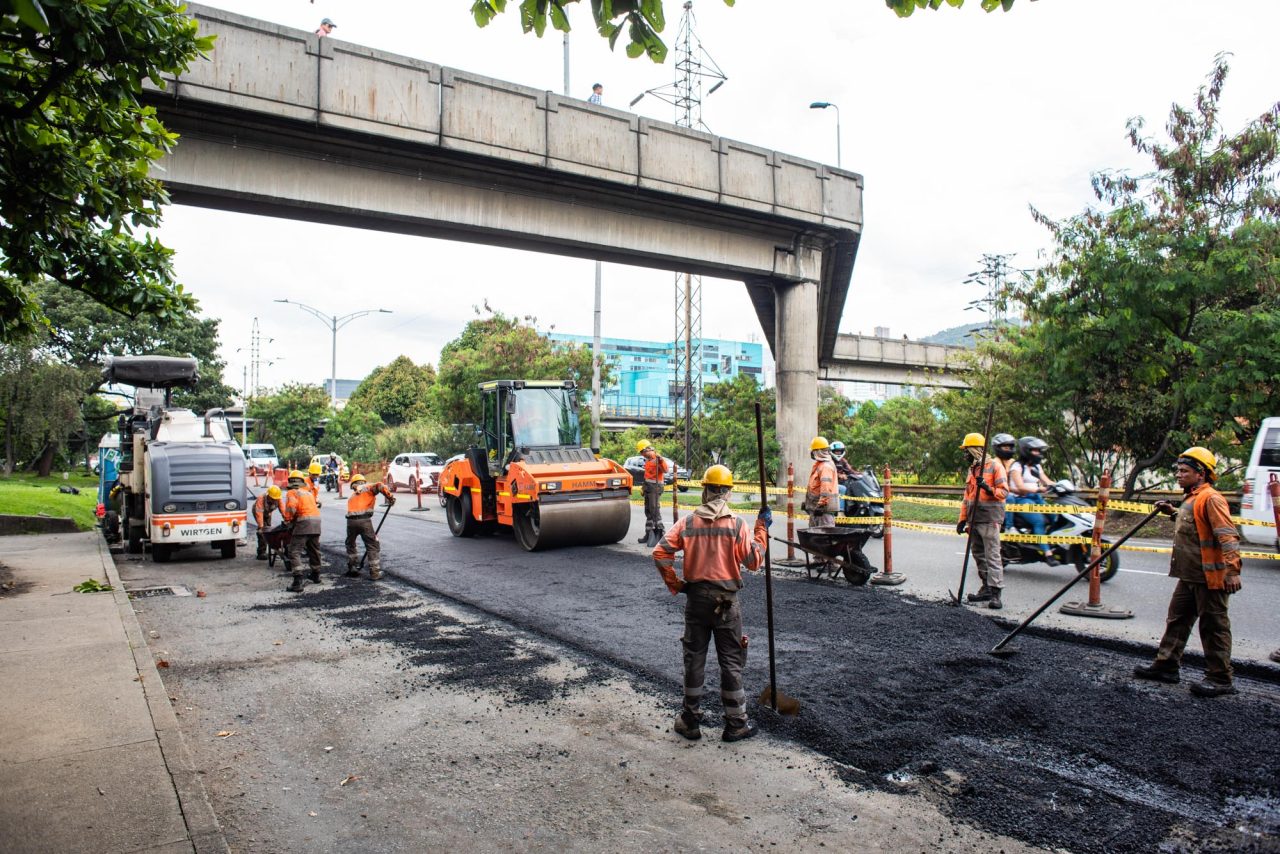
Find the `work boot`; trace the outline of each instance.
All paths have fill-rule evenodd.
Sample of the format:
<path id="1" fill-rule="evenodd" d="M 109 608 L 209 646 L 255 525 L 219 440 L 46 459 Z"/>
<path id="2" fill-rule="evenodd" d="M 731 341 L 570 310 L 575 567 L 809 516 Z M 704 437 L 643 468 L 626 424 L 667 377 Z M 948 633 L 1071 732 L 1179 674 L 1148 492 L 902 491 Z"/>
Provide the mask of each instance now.
<path id="1" fill-rule="evenodd" d="M 992 589 L 985 584 L 982 584 L 977 592 L 968 594 L 966 598 L 970 603 L 976 603 L 989 601 L 992 597 Z"/>
<path id="2" fill-rule="evenodd" d="M 995 610 L 1001 610 L 1003 606 L 1001 598 L 1001 588 L 996 588 L 989 588 L 990 594 L 990 598 L 987 604 L 988 609 Z"/>
<path id="3" fill-rule="evenodd" d="M 646 527 L 645 532 L 642 536 L 636 540 L 637 543 L 642 544 L 648 544 L 651 535 L 654 530 L 650 527 Z"/>
<path id="4" fill-rule="evenodd" d="M 267 554 L 263 553 L 259 553 L 255 555 L 255 560 L 267 560 Z"/>
<path id="5" fill-rule="evenodd" d="M 1157 663 L 1136 666 L 1133 671 L 1134 678 L 1162 682 L 1169 684 L 1178 684 L 1180 680 L 1179 668 L 1175 667 L 1163 666 Z"/>
<path id="6" fill-rule="evenodd" d="M 674 726 L 675 732 L 688 740 L 699 740 L 701 736 L 700 724 L 701 722 L 701 716 L 695 716 L 683 711 L 677 715 Z"/>
<path id="7" fill-rule="evenodd" d="M 349 578 L 356 578 L 360 576 L 359 570 L 354 566 L 349 566 L 349 567 L 344 574 L 344 577 Z"/>
<path id="8" fill-rule="evenodd" d="M 309 575 L 309 580 L 314 583 L 321 584 L 321 579 L 320 572 L 319 568 L 311 568 Z"/>
<path id="9" fill-rule="evenodd" d="M 726 726 L 722 734 L 722 741 L 727 742 L 734 742 L 750 738 L 758 734 L 758 727 L 753 723 L 749 721 L 743 725 L 738 727 Z"/>
<path id="10" fill-rule="evenodd" d="M 379 580 L 383 575 L 382 571 L 378 568 L 371 568 L 369 576 L 371 580 Z"/>
<path id="11" fill-rule="evenodd" d="M 1217 682 L 1206 678 L 1199 682 L 1192 684 L 1190 690 L 1193 695 L 1206 698 L 1239 693 L 1234 684 Z"/>
<path id="12" fill-rule="evenodd" d="M 1269 657 L 1271 661 L 1275 662 L 1280 663 L 1280 648 L 1270 653 Z"/>
<path id="13" fill-rule="evenodd" d="M 294 575 L 290 586 L 285 590 L 288 592 L 302 592 L 304 588 L 304 584 L 303 577 L 299 575 Z"/>

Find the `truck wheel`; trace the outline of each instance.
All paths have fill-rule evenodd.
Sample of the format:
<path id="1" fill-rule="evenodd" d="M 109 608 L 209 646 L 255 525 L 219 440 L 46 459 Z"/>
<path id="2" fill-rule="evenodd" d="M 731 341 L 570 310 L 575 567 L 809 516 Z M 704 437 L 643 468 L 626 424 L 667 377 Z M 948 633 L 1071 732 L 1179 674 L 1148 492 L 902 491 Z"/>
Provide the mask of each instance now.
<path id="1" fill-rule="evenodd" d="M 143 551 L 142 538 L 142 527 L 129 521 L 128 528 L 127 549 L 129 554 L 141 554 Z"/>
<path id="2" fill-rule="evenodd" d="M 104 537 L 106 542 L 114 544 L 120 541 L 120 521 L 119 514 L 115 511 L 107 511 L 104 517 L 103 523 Z"/>
<path id="3" fill-rule="evenodd" d="M 233 540 L 224 540 L 217 543 L 220 553 L 221 559 L 234 559 L 236 554 L 236 542 Z"/>
<path id="4" fill-rule="evenodd" d="M 165 563 L 169 562 L 172 556 L 172 547 L 166 544 L 154 544 L 151 549 L 151 554 L 155 563 Z"/>
<path id="5" fill-rule="evenodd" d="M 446 506 L 447 521 L 451 532 L 455 537 L 475 537 L 479 524 L 473 517 L 471 508 L 472 502 L 470 490 L 462 490 L 458 496 L 451 496 Z"/>

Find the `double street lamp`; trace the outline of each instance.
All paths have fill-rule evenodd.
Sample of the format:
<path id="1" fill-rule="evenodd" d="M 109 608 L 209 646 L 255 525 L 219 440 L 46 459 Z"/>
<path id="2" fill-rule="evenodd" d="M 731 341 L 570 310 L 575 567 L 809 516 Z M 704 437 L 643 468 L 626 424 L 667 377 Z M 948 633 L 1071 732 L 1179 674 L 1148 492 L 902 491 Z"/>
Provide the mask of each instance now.
<path id="1" fill-rule="evenodd" d="M 837 167 L 842 169 L 841 156 L 840 121 L 839 108 L 835 103 L 816 101 L 810 104 L 810 109 L 825 109 L 829 107 L 834 109 L 836 113 L 837 162 Z"/>
<path id="2" fill-rule="evenodd" d="M 332 352 L 330 386 L 331 406 L 336 407 L 336 343 L 338 330 L 350 322 L 361 317 L 375 313 L 393 313 L 389 310 L 383 309 L 376 309 L 357 311 L 343 316 L 327 315 L 315 308 L 308 305 L 286 299 L 278 299 L 274 302 L 294 305 L 320 319 L 324 324 L 330 328 L 332 336 Z"/>

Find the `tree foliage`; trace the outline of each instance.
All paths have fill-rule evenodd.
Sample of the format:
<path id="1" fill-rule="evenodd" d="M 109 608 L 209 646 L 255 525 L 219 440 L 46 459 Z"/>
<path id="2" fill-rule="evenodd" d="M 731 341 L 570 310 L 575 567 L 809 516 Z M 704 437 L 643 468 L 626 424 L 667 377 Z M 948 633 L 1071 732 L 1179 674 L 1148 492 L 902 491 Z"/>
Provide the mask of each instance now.
<path id="1" fill-rule="evenodd" d="M 738 480 L 757 480 L 759 471 L 755 425 L 755 403 L 761 404 L 764 437 L 766 468 L 780 457 L 780 447 L 776 437 L 775 391 L 761 387 L 751 375 L 739 374 L 730 380 L 704 386 L 703 393 L 702 445 L 714 461 L 728 466 Z M 768 479 L 777 482 L 779 473 L 784 480 L 786 473 L 769 470 Z M 696 478 L 702 472 L 690 472 Z"/>
<path id="2" fill-rule="evenodd" d="M 182 72 L 213 40 L 196 36 L 196 21 L 182 13 L 182 4 L 169 0 L 0 0 L 0 340 L 13 340 L 40 327 L 46 320 L 33 286 L 48 278 L 134 318 L 147 313 L 164 319 L 189 310 L 195 304 L 173 277 L 170 254 L 147 230 L 159 225 L 165 194 L 159 182 L 149 176 L 149 168 L 176 140 L 139 100 L 144 78 L 159 82 L 162 74 Z"/>
<path id="3" fill-rule="evenodd" d="M 388 365 L 374 369 L 360 384 L 350 398 L 349 405 L 355 404 L 379 415 L 386 424 L 395 426 L 426 417 L 430 414 L 431 392 L 436 380 L 436 369 L 428 363 L 420 366 L 415 364 L 408 356 L 400 355 Z"/>
<path id="4" fill-rule="evenodd" d="M 326 422 L 323 436 L 319 443 L 323 453 L 336 453 L 347 461 L 373 461 L 377 457 L 374 447 L 374 437 L 385 426 L 382 418 L 376 413 L 368 410 L 350 399 L 346 406 Z"/>
<path id="5" fill-rule="evenodd" d="M 81 407 L 86 379 L 83 371 L 40 354 L 29 342 L 0 344 L 0 418 L 3 422 L 3 457 L 0 467 L 7 476 L 23 463 L 34 462 L 40 475 L 47 477 L 56 452 L 73 434 L 83 429 Z"/>
<path id="6" fill-rule="evenodd" d="M 469 322 L 459 337 L 447 343 L 441 351 L 440 363 L 432 396 L 436 420 L 446 423 L 477 422 L 480 417 L 479 382 L 498 379 L 555 380 L 575 380 L 580 402 L 584 400 L 591 383 L 592 357 L 589 348 L 554 342 L 534 329 L 535 317 L 513 318 L 485 307 L 487 314 Z M 602 366 L 602 385 L 608 385 L 608 364 Z"/>
<path id="7" fill-rule="evenodd" d="M 257 428 L 259 441 L 272 443 L 280 450 L 305 445 L 313 445 L 322 430 L 322 423 L 330 414 L 330 399 L 327 391 L 322 386 L 311 384 L 287 384 L 276 393 L 253 398 L 249 403 L 247 416 L 259 421 Z"/>
<path id="8" fill-rule="evenodd" d="M 909 17 L 918 9 L 938 10 L 944 3 L 954 8 L 963 7 L 964 0 L 885 0 L 886 5 L 900 17 Z M 1010 11 L 1014 4 L 1014 0 L 980 0 L 980 6 L 984 11 L 989 12 L 999 8 L 1006 12 Z"/>
<path id="9" fill-rule="evenodd" d="M 1280 104 L 1275 104 L 1235 134 L 1222 131 L 1217 110 L 1229 65 L 1221 56 L 1191 107 L 1173 106 L 1166 127 L 1168 142 L 1144 138 L 1142 119 L 1129 121 L 1129 139 L 1134 148 L 1153 162 L 1149 175 L 1095 174 L 1093 188 L 1104 209 L 1093 208 L 1059 223 L 1035 214 L 1054 233 L 1056 258 L 1033 278 L 1012 287 L 1007 298 L 1021 308 L 1031 322 L 991 348 L 992 370 L 976 378 L 980 395 L 1017 400 L 1051 422 L 1068 413 L 1062 433 L 1087 459 L 1123 465 L 1127 494 L 1146 471 L 1169 464 L 1187 444 L 1204 444 L 1227 454 L 1252 437 L 1262 417 L 1275 414 L 1280 366 L 1280 197 L 1274 184 L 1280 156 Z"/>

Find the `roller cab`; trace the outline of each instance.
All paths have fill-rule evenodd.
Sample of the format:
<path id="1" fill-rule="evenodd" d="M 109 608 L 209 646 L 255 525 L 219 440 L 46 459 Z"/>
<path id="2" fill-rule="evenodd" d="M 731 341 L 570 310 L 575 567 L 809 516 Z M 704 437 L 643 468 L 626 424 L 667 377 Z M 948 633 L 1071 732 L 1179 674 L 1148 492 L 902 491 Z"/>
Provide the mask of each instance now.
<path id="1" fill-rule="evenodd" d="M 521 547 L 533 551 L 559 546 L 608 544 L 620 541 L 629 530 L 632 479 L 628 472 L 613 460 L 598 459 L 581 444 L 576 387 L 572 381 L 496 380 L 480 384 L 482 395 L 481 444 L 472 445 L 461 458 L 448 462 L 440 478 L 448 522 L 453 536 L 470 537 L 493 532 L 499 525 L 510 526 Z"/>

